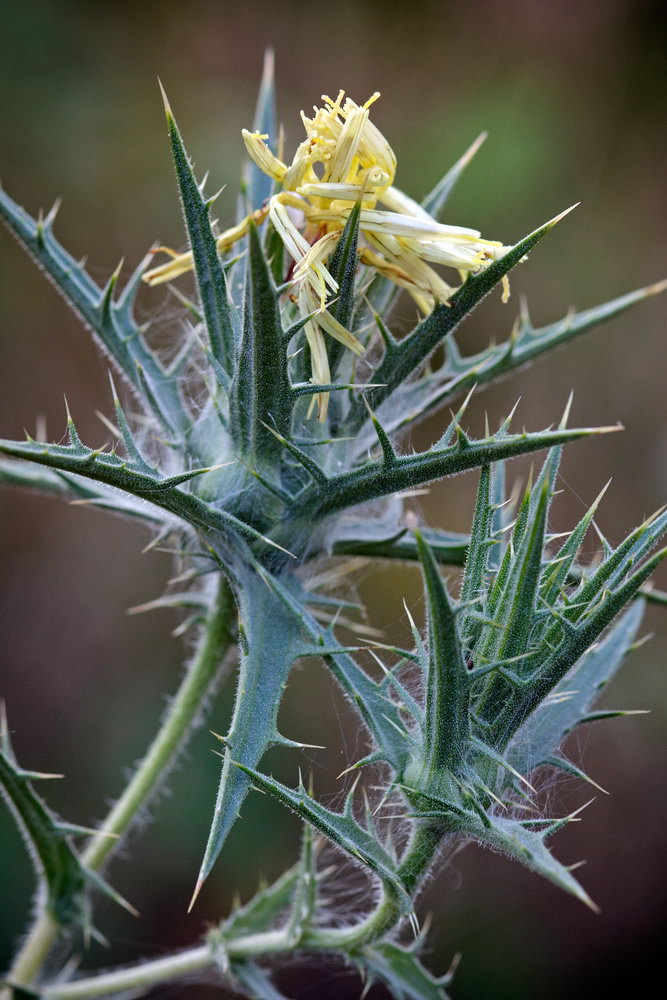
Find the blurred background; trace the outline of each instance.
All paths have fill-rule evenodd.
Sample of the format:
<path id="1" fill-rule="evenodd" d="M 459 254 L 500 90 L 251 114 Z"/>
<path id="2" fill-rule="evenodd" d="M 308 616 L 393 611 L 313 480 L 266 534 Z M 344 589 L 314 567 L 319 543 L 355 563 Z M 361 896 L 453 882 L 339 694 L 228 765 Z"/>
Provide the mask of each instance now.
<path id="1" fill-rule="evenodd" d="M 122 255 L 131 267 L 156 238 L 178 248 L 184 240 L 156 78 L 162 78 L 199 173 L 211 169 L 210 191 L 228 185 L 218 204 L 222 223 L 231 220 L 242 155 L 241 127 L 250 126 L 264 48 L 275 47 L 280 113 L 290 151 L 300 139 L 298 112 L 343 86 L 358 102 L 381 90 L 373 117 L 397 150 L 399 187 L 419 198 L 484 128 L 491 135 L 451 200 L 448 219 L 510 244 L 576 200 L 582 203 L 515 273 L 509 306 L 487 300 L 468 324 L 462 343 L 471 350 L 510 331 L 521 293 L 527 295 L 536 325 L 666 277 L 665 6 L 639 0 L 481 0 L 396 3 L 378 0 L 309 5 L 204 0 L 95 4 L 72 0 L 3 2 L 0 23 L 0 86 L 4 103 L 0 173 L 8 192 L 33 213 L 64 196 L 56 234 L 103 282 Z M 605 699 L 606 706 L 653 711 L 583 730 L 568 749 L 612 795 L 597 795 L 582 821 L 557 836 L 556 854 L 567 863 L 588 859 L 580 878 L 603 912 L 598 917 L 513 863 L 470 846 L 447 862 L 425 894 L 421 913 L 433 912 L 428 964 L 444 973 L 456 951 L 463 955 L 453 994 L 459 1000 L 577 997 L 595 988 L 610 997 L 643 994 L 662 959 L 667 803 L 664 795 L 667 625 L 665 614 L 650 608 L 645 629 L 659 634 L 632 657 Z M 184 643 L 169 636 L 179 619 L 167 611 L 127 618 L 126 608 L 159 595 L 171 571 L 168 555 L 139 553 L 148 539 L 139 529 L 97 512 L 9 491 L 0 497 L 3 563 L 0 580 L 2 684 L 17 753 L 24 766 L 66 774 L 48 787 L 49 802 L 73 823 L 94 824 L 122 786 L 123 774 L 141 754 L 181 670 Z M 481 395 L 471 410 L 470 426 L 478 431 L 486 408 L 497 419 L 522 395 L 517 422 L 536 429 L 558 419 L 570 389 L 575 389 L 573 420 L 581 425 L 622 421 L 626 432 L 572 445 L 565 454 L 554 528 L 571 527 L 610 476 L 614 477 L 598 520 L 614 541 L 667 499 L 666 302 L 657 298 Z M 206 730 L 197 735 L 164 794 L 111 868 L 112 880 L 142 912 L 140 921 L 105 905 L 98 919 L 111 944 L 85 955 L 84 966 L 109 965 L 192 943 L 203 928 L 226 914 L 235 888 L 247 899 L 261 876 L 273 877 L 297 855 L 298 825 L 262 796 L 252 796 L 193 915 L 185 913 L 207 831 L 219 771 Z M 101 444 L 106 432 L 93 411 L 111 412 L 105 366 L 76 320 L 6 233 L 2 232 L 1 437 L 17 437 L 43 419 L 53 440 L 64 434 L 64 392 L 85 441 Z M 317 790 L 330 803 L 341 795 L 335 776 L 353 757 L 359 738 L 354 720 L 320 666 L 306 663 L 294 673 L 281 714 L 288 734 L 331 748 L 311 758 Z M 359 568 L 356 581 L 372 622 L 396 642 L 406 635 L 402 599 L 422 613 L 417 571 L 380 564 Z M 0 908 L 0 968 L 29 919 L 31 871 L 20 840 L 4 810 L 0 814 L 2 901 Z M 295 1000 L 353 1000 L 361 990 L 353 971 L 304 960 L 278 966 L 277 982 Z M 476 482 L 474 474 L 433 487 L 414 509 L 432 525 L 467 531 Z M 151 996 L 204 998 L 226 995 L 219 987 L 180 983 Z M 590 798 L 590 789 L 565 781 L 555 792 L 560 808 L 570 810 Z M 364 886 L 352 870 L 342 877 L 341 907 L 364 901 Z M 212 704 L 207 721 L 221 730 L 231 708 L 229 691 Z M 296 779 L 297 755 L 287 753 L 268 762 L 284 780 Z M 168 296 L 147 293 L 144 308 L 171 322 Z M 438 431 L 437 421 L 420 432 L 424 442 Z M 529 462 L 511 467 L 518 479 L 527 473 Z"/>

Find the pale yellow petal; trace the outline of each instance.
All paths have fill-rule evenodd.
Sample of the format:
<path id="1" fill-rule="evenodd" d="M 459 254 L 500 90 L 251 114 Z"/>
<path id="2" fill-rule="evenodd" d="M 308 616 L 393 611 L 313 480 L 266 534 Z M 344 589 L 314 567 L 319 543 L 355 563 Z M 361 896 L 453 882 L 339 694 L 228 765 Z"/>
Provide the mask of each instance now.
<path id="1" fill-rule="evenodd" d="M 283 181 L 288 168 L 281 160 L 272 153 L 265 141 L 269 136 L 243 129 L 242 136 L 248 153 L 260 170 L 278 182 Z"/>
<path id="2" fill-rule="evenodd" d="M 431 222 L 435 221 L 432 216 L 415 201 L 399 189 L 393 186 L 391 186 L 385 189 L 380 196 L 380 200 L 389 210 L 425 220 Z"/>
<path id="3" fill-rule="evenodd" d="M 346 180 L 359 145 L 362 131 L 368 119 L 368 110 L 355 108 L 348 116 L 342 129 L 331 158 L 328 163 L 323 180 L 330 183 L 339 183 Z"/>

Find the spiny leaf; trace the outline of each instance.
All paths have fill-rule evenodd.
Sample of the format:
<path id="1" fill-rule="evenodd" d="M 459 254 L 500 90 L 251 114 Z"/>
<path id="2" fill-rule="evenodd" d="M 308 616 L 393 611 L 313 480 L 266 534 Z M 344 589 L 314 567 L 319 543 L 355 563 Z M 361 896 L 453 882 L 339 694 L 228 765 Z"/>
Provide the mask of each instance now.
<path id="1" fill-rule="evenodd" d="M 397 770 L 401 770 L 407 758 L 410 744 L 397 707 L 387 696 L 384 683 L 377 684 L 337 642 L 333 633 L 320 625 L 306 609 L 307 595 L 301 600 L 278 579 L 265 573 L 264 578 L 297 621 L 311 644 L 306 651 L 311 655 L 322 656 L 346 695 L 355 707 L 371 734 L 379 759 L 385 760 Z"/>
<path id="2" fill-rule="evenodd" d="M 179 484 L 210 471 L 210 469 L 195 469 L 165 478 L 155 477 L 133 468 L 132 464 L 113 453 L 85 448 L 83 454 L 76 446 L 0 440 L 0 452 L 16 458 L 21 458 L 68 473 L 73 473 L 109 485 L 157 506 L 200 529 L 236 534 L 252 538 L 274 547 L 282 548 L 255 529 L 230 513 L 206 503 L 194 494 L 179 489 Z"/>
<path id="3" fill-rule="evenodd" d="M 553 653 L 539 666 L 526 689 L 518 692 L 494 725 L 494 738 L 498 746 L 505 745 L 528 717 L 565 676 L 574 663 L 589 649 L 615 617 L 635 596 L 640 588 L 667 554 L 667 549 L 663 549 L 650 558 L 615 590 L 607 593 L 578 624 L 567 631 Z"/>
<path id="4" fill-rule="evenodd" d="M 547 473 L 536 485 L 532 498 L 528 524 L 514 561 L 507 587 L 496 612 L 496 618 L 503 622 L 504 627 L 497 652 L 498 659 L 507 659 L 523 654 L 526 650 L 534 617 L 541 572 L 545 536 L 551 493 L 549 478 L 556 458 L 551 454 L 545 466 Z"/>
<path id="5" fill-rule="evenodd" d="M 396 430 L 409 424 L 413 425 L 451 402 L 470 387 L 487 385 L 519 369 L 650 297 L 663 291 L 667 286 L 667 282 L 663 281 L 620 297 L 609 302 L 581 312 L 571 312 L 562 320 L 541 328 L 533 328 L 525 317 L 517 322 L 509 339 L 498 344 L 494 343 L 482 351 L 470 356 L 461 356 L 451 335 L 446 342 L 446 356 L 441 366 L 412 382 L 397 387 L 387 413 L 376 403 L 379 412 L 383 417 L 390 416 L 389 429 Z"/>
<path id="6" fill-rule="evenodd" d="M 640 600 L 634 602 L 613 627 L 602 641 L 587 652 L 546 699 L 541 702 L 518 730 L 507 752 L 508 758 L 519 771 L 526 774 L 552 756 L 570 731 L 588 713 L 600 694 L 601 690 L 617 671 L 637 635 L 644 612 L 644 602 Z"/>
<path id="7" fill-rule="evenodd" d="M 375 837 L 358 824 L 349 811 L 337 814 L 323 806 L 309 795 L 302 786 L 295 790 L 287 787 L 274 779 L 242 765 L 237 765 L 258 788 L 272 795 L 323 834 L 348 855 L 368 868 L 382 881 L 386 889 L 406 913 L 411 910 L 411 903 L 395 867 L 395 863 Z"/>
<path id="8" fill-rule="evenodd" d="M 337 529 L 332 548 L 332 555 L 359 555 L 383 559 L 416 561 L 418 557 L 417 545 L 414 536 L 407 528 L 401 527 L 383 537 L 371 536 L 369 530 L 372 524 L 367 517 L 364 521 L 347 520 Z M 458 533 L 422 528 L 421 534 L 431 549 L 437 561 L 443 564 L 454 566 L 463 566 L 468 548 L 469 537 Z"/>
<path id="9" fill-rule="evenodd" d="M 1 720 L 0 777 L 0 789 L 25 838 L 45 889 L 48 910 L 56 922 L 64 926 L 78 926 L 87 931 L 90 925 L 89 904 L 86 891 L 91 882 L 131 912 L 136 912 L 103 880 L 84 866 L 71 842 L 70 834 L 75 828 L 60 821 L 33 789 L 31 781 L 55 776 L 26 771 L 17 764 L 11 749 L 4 712 Z"/>
<path id="10" fill-rule="evenodd" d="M 246 961 L 232 963 L 231 970 L 235 978 L 241 985 L 245 994 L 254 1000 L 287 1000 L 284 994 L 277 989 L 272 981 L 269 973 L 255 962 Z"/>
<path id="11" fill-rule="evenodd" d="M 118 276 L 113 277 L 106 290 L 102 290 L 91 278 L 85 268 L 66 252 L 53 235 L 53 213 L 45 220 L 36 221 L 0 188 L 0 213 L 10 229 L 88 328 L 94 333 L 104 351 L 110 355 L 120 371 L 141 397 L 142 391 L 137 365 L 141 366 L 151 390 L 158 417 L 168 428 L 176 427 L 185 432 L 191 421 L 181 402 L 177 381 L 170 378 L 146 344 L 142 332 L 132 316 L 133 300 L 145 261 L 139 267 L 116 302 L 112 298 Z"/>
<path id="12" fill-rule="evenodd" d="M 231 425 L 239 446 L 245 454 L 261 461 L 281 452 L 279 440 L 268 428 L 282 435 L 289 434 L 292 399 L 287 369 L 287 360 L 278 306 L 278 299 L 255 226 L 249 228 L 249 250 L 242 333 L 232 386 L 230 409 Z"/>
<path id="13" fill-rule="evenodd" d="M 175 120 L 163 89 L 162 89 L 169 136 L 182 202 L 184 217 L 192 253 L 195 274 L 212 353 L 224 370 L 230 373 L 233 361 L 235 340 L 232 316 L 228 299 L 226 278 L 218 256 L 216 241 L 209 218 L 209 208 L 196 181 Z"/>
<path id="14" fill-rule="evenodd" d="M 609 484 L 607 484 L 556 553 L 551 561 L 553 568 L 546 567 L 541 586 L 541 596 L 547 605 L 555 602 L 568 579 L 581 545 L 600 502 Z"/>
<path id="15" fill-rule="evenodd" d="M 276 102 L 274 76 L 274 54 L 272 49 L 266 49 L 264 57 L 263 70 L 253 123 L 252 130 L 268 137 L 268 146 L 275 152 L 275 139 L 277 131 Z M 272 193 L 273 181 L 251 160 L 247 165 L 245 173 L 247 197 L 251 209 L 260 209 Z"/>
<path id="16" fill-rule="evenodd" d="M 441 219 L 442 211 L 445 207 L 451 193 L 460 178 L 488 135 L 486 132 L 482 132 L 466 151 L 437 184 L 429 194 L 425 196 L 421 203 L 421 207 L 434 218 Z"/>
<path id="17" fill-rule="evenodd" d="M 474 515 L 470 536 L 470 543 L 466 556 L 464 574 L 460 597 L 462 603 L 476 598 L 484 586 L 486 569 L 492 534 L 491 482 L 492 478 L 491 467 L 487 465 L 481 468 Z"/>
<path id="18" fill-rule="evenodd" d="M 474 275 L 470 276 L 453 296 L 448 304 L 440 304 L 406 337 L 397 344 L 395 350 L 387 354 L 373 373 L 372 381 L 385 384 L 385 388 L 377 390 L 376 405 L 382 402 L 415 371 L 421 366 L 448 334 L 452 333 L 465 317 L 540 240 L 563 217 L 562 213 L 526 237 L 505 254 Z"/>
<path id="19" fill-rule="evenodd" d="M 191 907 L 219 855 L 228 834 L 235 822 L 249 787 L 248 777 L 235 764 L 256 767 L 268 747 L 280 741 L 276 726 L 278 709 L 287 678 L 294 660 L 311 651 L 303 641 L 300 620 L 288 612 L 264 580 L 249 567 L 240 571 L 242 584 L 239 589 L 240 615 L 244 630 L 245 646 L 241 658 L 234 711 L 229 730 L 224 740 L 223 764 L 213 818 Z"/>
<path id="20" fill-rule="evenodd" d="M 482 843 L 510 855 L 530 869 L 546 878 L 559 887 L 572 894 L 590 908 L 597 911 L 596 906 L 568 869 L 555 859 L 544 843 L 544 834 L 528 830 L 518 821 L 495 815 L 489 827 L 479 824 L 476 829 L 468 829 L 469 833 Z"/>
<path id="21" fill-rule="evenodd" d="M 290 906 L 301 871 L 300 861 L 282 875 L 273 883 L 264 887 L 260 887 L 253 897 L 245 904 L 234 909 L 220 927 L 211 932 L 211 935 L 225 939 L 261 932 L 275 925 L 278 919 Z"/>
<path id="22" fill-rule="evenodd" d="M 599 429 L 561 429 L 511 435 L 504 432 L 477 441 L 468 440 L 464 447 L 458 442 L 450 446 L 399 457 L 388 469 L 381 460 L 368 462 L 357 469 L 331 477 L 323 484 L 306 488 L 294 506 L 290 516 L 303 516 L 309 519 L 323 517 L 338 511 L 400 492 L 415 488 L 429 482 L 488 464 L 493 461 L 517 456 L 605 431 L 607 427 Z"/>
<path id="23" fill-rule="evenodd" d="M 359 219 L 362 201 L 358 201 L 354 205 L 348 217 L 328 266 L 329 272 L 338 285 L 335 301 L 327 307 L 334 317 L 347 330 L 351 329 L 355 297 L 355 282 L 358 259 L 357 251 L 358 243 Z M 346 359 L 350 368 L 351 360 L 350 352 L 345 352 L 342 344 L 335 340 L 328 349 L 331 371 L 337 374 L 341 360 Z M 340 408 L 338 401 L 334 399 L 333 404 L 337 413 Z M 347 370 L 343 377 L 347 378 Z"/>
<path id="24" fill-rule="evenodd" d="M 459 638 L 455 611 L 439 572 L 435 558 L 419 533 L 416 533 L 428 610 L 428 670 L 425 682 L 424 752 L 427 765 L 434 771 L 452 767 L 458 761 L 469 732 L 469 681 Z"/>
<path id="25" fill-rule="evenodd" d="M 318 901 L 316 864 L 317 848 L 312 826 L 304 824 L 302 835 L 301 855 L 299 865 L 299 873 L 296 882 L 291 907 L 291 912 L 287 928 L 287 935 L 291 947 L 296 949 L 304 934 L 309 928 L 316 914 Z"/>
<path id="26" fill-rule="evenodd" d="M 385 985 L 396 1000 L 448 1000 L 443 985 L 443 980 L 433 977 L 424 967 L 413 949 L 406 948 L 392 941 L 379 941 L 362 949 L 359 960 L 373 979 L 377 978 Z"/>

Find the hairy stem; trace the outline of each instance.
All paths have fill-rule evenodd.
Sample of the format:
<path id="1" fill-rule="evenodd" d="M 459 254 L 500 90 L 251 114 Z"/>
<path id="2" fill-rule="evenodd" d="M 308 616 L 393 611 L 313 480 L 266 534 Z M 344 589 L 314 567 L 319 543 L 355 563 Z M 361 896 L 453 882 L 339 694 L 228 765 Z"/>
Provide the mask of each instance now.
<path id="1" fill-rule="evenodd" d="M 84 1000 L 145 988 L 219 965 L 216 942 L 212 942 L 153 961 L 95 976 L 72 983 L 42 988 L 43 1000 Z M 338 951 L 351 954 L 381 937 L 398 924 L 405 914 L 396 900 L 385 893 L 377 908 L 367 917 L 355 925 L 338 928 L 315 928 L 305 933 L 298 944 L 298 949 L 314 952 Z M 406 890 L 415 892 L 432 862 L 442 833 L 432 826 L 421 824 L 414 829 L 412 840 L 401 863 L 400 871 Z M 294 942 L 288 928 L 223 939 L 224 954 L 229 961 L 256 959 L 267 955 L 294 951 Z"/>
<path id="2" fill-rule="evenodd" d="M 99 869 L 118 845 L 120 837 L 125 833 L 141 808 L 147 803 L 182 748 L 201 710 L 226 653 L 232 644 L 235 613 L 234 601 L 227 581 L 221 576 L 214 604 L 203 630 L 196 653 L 189 664 L 180 686 L 151 745 L 122 794 L 100 826 L 100 832 L 92 837 L 82 856 L 83 863 L 91 870 Z M 59 924 L 44 910 L 40 914 L 24 942 L 7 977 L 9 982 L 16 985 L 29 985 L 38 974 L 60 930 Z"/>
<path id="3" fill-rule="evenodd" d="M 327 929 L 314 929 L 305 934 L 300 946 L 322 950 L 335 950 L 352 951 L 379 938 L 397 924 L 405 914 L 397 898 L 386 892 L 375 910 L 359 923 L 351 926 Z M 413 828 L 411 841 L 401 861 L 398 873 L 405 888 L 411 895 L 415 894 L 422 879 L 432 864 L 436 850 L 442 838 L 441 831 L 436 827 L 422 822 Z"/>

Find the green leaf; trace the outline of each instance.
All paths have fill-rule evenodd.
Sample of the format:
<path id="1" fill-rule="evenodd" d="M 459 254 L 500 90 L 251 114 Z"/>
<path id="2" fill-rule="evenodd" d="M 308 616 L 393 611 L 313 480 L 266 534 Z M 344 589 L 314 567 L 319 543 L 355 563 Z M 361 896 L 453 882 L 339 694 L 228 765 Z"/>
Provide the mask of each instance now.
<path id="1" fill-rule="evenodd" d="M 128 910 L 135 912 L 113 889 L 96 874 L 85 868 L 71 842 L 70 834 L 82 830 L 59 820 L 33 788 L 31 781 L 61 776 L 29 772 L 18 765 L 11 748 L 6 719 L 3 712 L 0 733 L 0 789 L 23 835 L 45 892 L 48 911 L 57 923 L 65 927 L 78 926 L 88 931 L 90 924 L 90 912 L 87 890 L 91 882 Z"/>
<path id="2" fill-rule="evenodd" d="M 251 224 L 249 231 L 249 254 L 246 281 L 242 336 L 233 379 L 230 406 L 230 421 L 240 449 L 250 457 L 255 457 L 260 462 L 282 452 L 279 441 L 270 428 L 281 435 L 288 434 L 293 400 L 288 376 L 286 352 L 279 312 L 278 298 L 255 226 Z"/>
<path id="3" fill-rule="evenodd" d="M 489 464 L 496 460 L 514 457 L 603 432 L 606 428 L 590 429 L 561 429 L 511 435 L 504 432 L 476 441 L 460 435 L 456 443 L 445 447 L 435 447 L 427 451 L 398 457 L 393 465 L 387 467 L 382 460 L 370 461 L 356 469 L 330 478 L 316 487 L 310 486 L 303 490 L 290 513 L 291 518 L 303 517 L 308 522 L 354 506 L 421 486 L 429 482 Z"/>
<path id="4" fill-rule="evenodd" d="M 503 852 L 519 861 L 530 869 L 576 897 L 590 908 L 597 911 L 596 906 L 568 869 L 554 858 L 544 842 L 546 834 L 528 830 L 518 821 L 494 815 L 488 827 L 479 822 L 478 826 L 469 828 L 467 832 L 484 845 Z"/>
<path id="5" fill-rule="evenodd" d="M 265 573 L 263 577 L 300 624 L 304 635 L 312 642 L 307 651 L 309 655 L 322 656 L 346 695 L 355 707 L 371 735 L 377 757 L 389 763 L 399 772 L 406 761 L 410 745 L 409 736 L 397 707 L 389 697 L 391 684 L 387 678 L 377 684 L 339 644 L 333 632 L 320 625 L 306 609 L 308 597 L 292 594 L 280 580 Z"/>
<path id="6" fill-rule="evenodd" d="M 0 453 L 23 459 L 100 482 L 151 503 L 203 531 L 219 532 L 224 536 L 245 536 L 275 547 L 277 546 L 258 531 L 235 516 L 204 501 L 194 494 L 179 488 L 180 484 L 211 471 L 209 468 L 193 469 L 168 477 L 153 476 L 135 468 L 132 463 L 111 452 L 89 449 L 80 443 L 67 445 L 45 444 L 33 441 L 20 442 L 0 440 Z"/>
<path id="7" fill-rule="evenodd" d="M 421 203 L 422 208 L 436 219 L 442 219 L 442 212 L 445 207 L 451 193 L 469 164 L 487 137 L 487 132 L 482 132 L 467 150 L 442 178 L 429 194 L 425 196 Z"/>
<path id="8" fill-rule="evenodd" d="M 262 932 L 275 925 L 279 917 L 290 908 L 301 872 L 301 861 L 282 875 L 272 884 L 259 888 L 255 895 L 245 904 L 234 909 L 228 918 L 211 933 L 212 938 L 223 940 Z"/>
<path id="9" fill-rule="evenodd" d="M 553 452 L 547 461 L 542 481 L 537 483 L 531 499 L 529 519 L 514 560 L 511 573 L 495 615 L 496 620 L 501 621 L 504 627 L 497 652 L 498 659 L 511 659 L 526 652 L 531 635 L 541 574 L 548 512 L 552 496 L 552 490 L 550 481 L 551 467 L 558 464 Z"/>
<path id="10" fill-rule="evenodd" d="M 272 49 L 266 49 L 264 57 L 263 70 L 253 123 L 252 130 L 268 136 L 268 147 L 274 152 L 277 132 L 276 102 L 274 76 L 274 54 Z M 261 208 L 273 192 L 273 180 L 262 171 L 253 161 L 249 161 L 246 166 L 245 177 L 247 196 L 250 207 L 255 210 Z"/>
<path id="11" fill-rule="evenodd" d="M 634 602 L 601 642 L 584 654 L 546 700 L 539 705 L 518 730 L 507 752 L 510 762 L 523 774 L 527 774 L 552 756 L 572 729 L 588 714 L 600 695 L 602 689 L 614 675 L 623 661 L 636 637 L 644 612 L 644 602 L 640 600 Z"/>
<path id="12" fill-rule="evenodd" d="M 578 553 L 601 500 L 607 488 L 605 486 L 592 505 L 580 520 L 575 528 L 551 560 L 552 568 L 548 565 L 545 569 L 541 586 L 541 597 L 547 605 L 555 603 L 569 579 Z"/>
<path id="13" fill-rule="evenodd" d="M 492 478 L 491 467 L 487 465 L 481 468 L 474 515 L 470 536 L 470 542 L 465 561 L 465 568 L 460 597 L 462 603 L 475 599 L 484 588 L 489 549 L 492 543 L 492 529 L 493 509 L 491 501 L 491 484 Z"/>
<path id="14" fill-rule="evenodd" d="M 254 962 L 236 962 L 231 965 L 231 970 L 235 978 L 242 987 L 244 993 L 253 1000 L 286 1000 L 285 996 L 276 989 L 267 971 Z"/>
<path id="15" fill-rule="evenodd" d="M 417 561 L 418 557 L 417 542 L 407 528 L 398 527 L 390 533 L 372 533 L 373 522 L 367 518 L 362 521 L 347 520 L 337 529 L 332 548 L 332 555 L 359 555 L 381 559 Z M 421 533 L 439 563 L 454 566 L 464 565 L 470 537 L 463 534 L 424 528 Z"/>
<path id="16" fill-rule="evenodd" d="M 378 979 L 385 985 L 396 1000 L 447 1000 L 447 994 L 442 986 L 449 979 L 448 975 L 440 980 L 432 976 L 420 961 L 418 956 L 413 949 L 406 948 L 392 941 L 380 941 L 364 948 L 358 958 L 366 970 L 371 980 Z"/>
<path id="17" fill-rule="evenodd" d="M 420 534 L 416 534 L 422 570 L 427 607 L 428 637 L 428 665 L 425 679 L 424 748 L 425 761 L 430 770 L 435 772 L 454 767 L 460 759 L 461 750 L 469 736 L 469 701 L 470 687 L 468 673 L 459 638 L 455 610 L 439 572 L 436 560 Z"/>
<path id="18" fill-rule="evenodd" d="M 248 777 L 256 787 L 272 795 L 311 825 L 352 858 L 366 867 L 382 881 L 386 890 L 406 914 L 412 910 L 411 902 L 397 871 L 394 861 L 378 841 L 376 836 L 361 827 L 354 818 L 349 800 L 345 813 L 336 813 L 323 806 L 308 794 L 302 784 L 296 789 L 291 789 L 277 781 L 239 763 L 237 765 Z"/>
<path id="19" fill-rule="evenodd" d="M 4 486 L 29 490 L 46 496 L 52 496 L 108 510 L 114 513 L 133 517 L 152 525 L 165 526 L 165 521 L 158 511 L 142 503 L 127 495 L 123 495 L 102 486 L 94 487 L 77 476 L 50 470 L 22 461 L 9 461 L 0 461 L 0 485 Z"/>
<path id="20" fill-rule="evenodd" d="M 406 426 L 415 424 L 452 402 L 457 397 L 474 386 L 486 385 L 503 378 L 551 351 L 586 333 L 629 308 L 662 291 L 667 287 L 667 282 L 660 282 L 582 312 L 571 312 L 562 320 L 541 328 L 534 328 L 524 310 L 517 321 L 509 339 L 498 344 L 493 343 L 484 350 L 473 355 L 461 356 L 452 335 L 448 337 L 445 347 L 445 358 L 442 365 L 418 379 L 399 386 L 393 394 L 390 403 L 384 409 L 378 405 L 378 411 L 385 421 L 389 416 L 388 428 L 394 431 Z"/>
<path id="21" fill-rule="evenodd" d="M 353 205 L 328 266 L 328 270 L 339 286 L 333 303 L 328 306 L 329 311 L 341 324 L 346 329 L 351 329 L 355 298 L 355 284 L 358 261 L 358 239 L 361 202 L 359 201 Z M 350 378 L 353 360 L 350 352 L 345 350 L 341 342 L 333 341 L 328 348 L 329 359 L 331 371 L 338 377 L 346 380 Z M 339 400 L 332 400 L 335 411 L 341 410 Z M 343 360 L 347 362 L 342 375 L 339 369 Z"/>
<path id="22" fill-rule="evenodd" d="M 163 89 L 162 91 L 172 152 L 182 203 L 184 216 L 193 258 L 194 268 L 201 304 L 213 356 L 226 372 L 231 373 L 235 348 L 235 338 L 232 316 L 228 299 L 226 278 L 218 255 L 218 251 L 209 216 L 209 208 L 196 181 L 175 120 Z"/>
<path id="23" fill-rule="evenodd" d="M 147 260 L 143 260 L 117 300 L 113 297 L 119 273 L 115 272 L 104 291 L 92 280 L 82 263 L 76 261 L 66 252 L 53 235 L 54 210 L 44 219 L 35 220 L 16 203 L 0 187 L 0 213 L 9 228 L 62 295 L 73 310 L 97 338 L 104 352 L 109 354 L 120 371 L 139 395 L 143 395 L 138 366 L 142 369 L 150 388 L 158 417 L 170 433 L 183 432 L 190 428 L 191 418 L 184 409 L 180 398 L 177 380 L 169 377 L 158 360 L 145 344 L 142 329 L 133 318 L 133 305 L 140 279 Z"/>
<path id="24" fill-rule="evenodd" d="M 278 734 L 276 723 L 279 706 L 289 672 L 295 659 L 313 651 L 302 639 L 302 626 L 298 617 L 288 611 L 268 584 L 269 573 L 260 574 L 251 566 L 239 566 L 237 574 L 237 595 L 245 639 L 241 657 L 234 710 L 229 730 L 223 740 L 224 748 L 222 769 L 213 818 L 191 907 L 219 855 L 227 836 L 235 822 L 250 785 L 249 779 L 239 766 L 256 767 L 269 746 L 289 742 Z"/>
<path id="25" fill-rule="evenodd" d="M 478 638 L 481 627 L 479 620 L 475 618 L 473 611 L 479 611 L 485 597 L 487 580 L 487 567 L 489 563 L 492 549 L 499 545 L 499 541 L 494 535 L 494 517 L 495 511 L 491 496 L 495 486 L 494 479 L 495 474 L 489 465 L 481 468 L 469 545 L 465 559 L 465 567 L 460 595 L 461 611 L 461 635 L 467 648 L 471 648 Z"/>
<path id="26" fill-rule="evenodd" d="M 396 344 L 394 349 L 386 354 L 374 372 L 371 381 L 384 385 L 375 391 L 374 402 L 377 408 L 399 386 L 422 365 L 444 339 L 456 329 L 463 320 L 515 265 L 522 261 L 525 256 L 560 219 L 562 215 L 550 221 L 526 237 L 503 256 L 467 279 L 453 296 L 448 305 L 440 304 L 406 337 Z M 357 424 L 361 423 L 359 406 L 357 408 Z"/>
<path id="27" fill-rule="evenodd" d="M 290 918 L 287 927 L 287 936 L 291 948 L 296 948 L 312 924 L 317 911 L 318 899 L 318 891 L 316 864 L 317 848 L 312 826 L 304 824 L 302 831 L 301 855 L 299 865 L 299 872 L 292 901 Z"/>
<path id="28" fill-rule="evenodd" d="M 579 658 L 583 656 L 621 610 L 634 598 L 642 584 L 647 580 L 667 554 L 667 549 L 663 549 L 649 559 L 613 591 L 606 591 L 599 601 L 585 612 L 575 626 L 556 623 L 563 633 L 559 645 L 553 644 L 554 650 L 539 666 L 524 689 L 519 689 L 494 724 L 494 740 L 496 746 L 505 746 L 525 721 L 538 707 L 566 675 Z"/>

